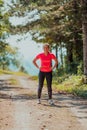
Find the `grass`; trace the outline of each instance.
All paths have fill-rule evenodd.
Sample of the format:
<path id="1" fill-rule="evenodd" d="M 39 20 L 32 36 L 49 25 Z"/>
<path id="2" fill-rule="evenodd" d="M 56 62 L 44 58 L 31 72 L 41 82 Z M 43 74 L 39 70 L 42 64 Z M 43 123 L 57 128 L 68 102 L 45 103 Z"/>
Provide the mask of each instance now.
<path id="1" fill-rule="evenodd" d="M 0 68 L 0 75 L 5 74 L 13 74 L 13 72 L 5 70 L 1 70 Z"/>
<path id="2" fill-rule="evenodd" d="M 70 76 L 64 80 L 60 83 L 61 82 L 58 82 L 57 78 L 55 82 L 55 78 L 53 81 L 53 88 L 60 92 L 64 92 L 75 95 L 75 96 L 79 96 L 85 98 L 87 98 L 87 84 L 84 84 L 83 81 L 83 76 L 79 76 L 73 75 Z"/>
<path id="3" fill-rule="evenodd" d="M 30 76 L 30 79 L 33 80 L 38 80 L 38 76 Z"/>
<path id="4" fill-rule="evenodd" d="M 16 79 L 12 77 L 13 78 L 11 78 L 8 80 L 11 86 L 12 85 L 18 85 L 19 83 L 20 82 Z"/>
<path id="5" fill-rule="evenodd" d="M 8 75 L 12 74 L 10 75 L 22 76 L 30 76 L 28 74 L 21 72 L 15 72 L 7 70 L 1 70 L 0 68 L 0 75 L 5 74 L 10 74 Z"/>

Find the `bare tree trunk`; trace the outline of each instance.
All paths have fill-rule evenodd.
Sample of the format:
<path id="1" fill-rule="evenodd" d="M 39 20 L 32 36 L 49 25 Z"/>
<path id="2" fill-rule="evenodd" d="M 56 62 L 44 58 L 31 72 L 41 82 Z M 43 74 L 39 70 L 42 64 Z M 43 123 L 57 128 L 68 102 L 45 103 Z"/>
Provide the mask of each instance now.
<path id="1" fill-rule="evenodd" d="M 5 66 L 6 65 L 2 64 L 2 69 L 5 70 Z"/>
<path id="2" fill-rule="evenodd" d="M 55 54 L 56 52 L 56 57 L 58 60 L 58 45 L 56 44 L 55 52 L 56 50 Z M 57 64 L 56 69 L 58 69 L 58 65 Z"/>
<path id="3" fill-rule="evenodd" d="M 73 71 L 72 65 L 73 61 L 73 50 L 72 43 L 69 43 L 68 47 L 67 45 L 67 71 L 68 73 L 72 73 Z"/>
<path id="4" fill-rule="evenodd" d="M 60 58 L 61 56 L 61 63 L 63 69 L 63 56 L 62 45 L 61 45 L 60 49 L 61 53 Z"/>
<path id="5" fill-rule="evenodd" d="M 84 74 L 87 75 L 87 24 L 82 24 L 83 32 L 83 54 L 84 66 Z"/>
<path id="6" fill-rule="evenodd" d="M 87 83 L 87 0 L 82 0 L 82 21 L 83 19 L 82 24 L 83 38 L 83 57 L 84 67 L 84 71 L 85 79 L 84 77 L 85 81 L 84 79 L 85 83 Z"/>

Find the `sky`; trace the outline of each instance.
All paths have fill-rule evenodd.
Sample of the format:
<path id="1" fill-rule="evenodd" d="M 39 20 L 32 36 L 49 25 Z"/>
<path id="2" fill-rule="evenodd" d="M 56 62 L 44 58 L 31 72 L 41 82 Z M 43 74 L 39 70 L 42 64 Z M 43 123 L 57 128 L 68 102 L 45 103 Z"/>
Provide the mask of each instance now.
<path id="1" fill-rule="evenodd" d="M 32 35 L 29 33 L 24 34 L 23 36 L 21 35 L 16 34 L 18 35 L 12 35 L 8 37 L 6 41 L 12 46 L 15 47 L 17 47 L 19 51 L 23 56 L 26 60 L 30 59 L 39 53 L 43 51 L 42 48 L 42 44 L 38 43 L 36 43 L 36 42 L 32 40 Z"/>

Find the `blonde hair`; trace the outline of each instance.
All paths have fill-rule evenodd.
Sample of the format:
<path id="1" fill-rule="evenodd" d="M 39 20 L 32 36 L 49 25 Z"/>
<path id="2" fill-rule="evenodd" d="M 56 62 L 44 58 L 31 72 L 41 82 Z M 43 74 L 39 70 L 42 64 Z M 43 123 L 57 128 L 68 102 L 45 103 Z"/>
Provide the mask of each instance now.
<path id="1" fill-rule="evenodd" d="M 43 45 L 43 47 L 47 46 L 49 49 L 50 47 L 48 43 L 47 43 Z"/>

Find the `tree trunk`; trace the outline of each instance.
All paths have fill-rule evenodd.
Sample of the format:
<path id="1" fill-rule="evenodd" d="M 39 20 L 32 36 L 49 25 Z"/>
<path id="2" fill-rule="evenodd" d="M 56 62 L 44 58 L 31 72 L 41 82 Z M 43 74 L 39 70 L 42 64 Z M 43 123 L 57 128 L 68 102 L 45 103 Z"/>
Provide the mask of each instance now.
<path id="1" fill-rule="evenodd" d="M 62 44 L 60 48 L 61 54 L 60 53 L 61 61 L 61 65 L 63 69 L 63 55 L 62 46 Z"/>
<path id="2" fill-rule="evenodd" d="M 58 60 L 58 45 L 56 44 L 55 52 L 56 50 L 55 54 L 56 52 L 56 57 Z M 57 64 L 56 69 L 58 69 L 58 65 Z"/>
<path id="3" fill-rule="evenodd" d="M 81 28 L 81 25 L 79 25 L 77 26 L 79 27 L 75 26 L 74 26 L 73 30 L 74 28 L 73 33 L 73 41 L 74 39 L 73 46 L 73 53 L 75 54 L 74 57 L 74 61 L 76 64 L 75 67 L 76 65 L 76 69 L 78 65 L 79 62 L 80 64 L 80 60 L 81 62 L 83 57 L 83 52 L 82 48 L 83 48 L 82 42 L 79 35 L 80 31 L 79 33 L 78 28 Z M 79 18 L 79 6 L 78 8 L 79 4 L 78 6 L 78 0 L 73 0 L 73 6 L 74 20 L 73 18 L 74 22 L 74 25 L 77 24 L 78 18 L 81 22 L 81 18 Z M 77 63 L 76 63 L 76 62 L 77 62 Z"/>
<path id="4" fill-rule="evenodd" d="M 82 0 L 82 21 L 83 19 L 82 24 L 83 38 L 83 58 L 84 66 L 84 70 L 85 80 L 84 80 L 86 84 L 87 82 L 87 0 Z"/>
<path id="5" fill-rule="evenodd" d="M 6 65 L 2 64 L 2 69 L 5 70 L 5 66 Z"/>
<path id="6" fill-rule="evenodd" d="M 66 62 L 67 66 L 68 71 L 67 69 L 68 73 L 72 73 L 73 71 L 72 65 L 73 63 L 73 50 L 72 43 L 69 43 L 67 49 L 67 64 Z"/>
<path id="7" fill-rule="evenodd" d="M 83 54 L 84 66 L 84 74 L 87 75 L 87 24 L 82 24 L 83 34 Z"/>

